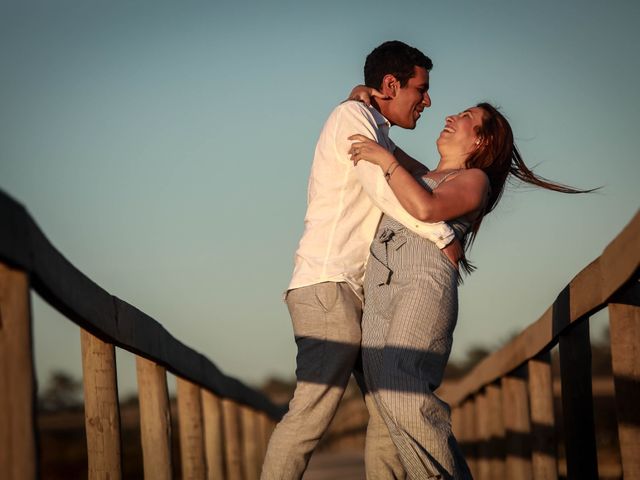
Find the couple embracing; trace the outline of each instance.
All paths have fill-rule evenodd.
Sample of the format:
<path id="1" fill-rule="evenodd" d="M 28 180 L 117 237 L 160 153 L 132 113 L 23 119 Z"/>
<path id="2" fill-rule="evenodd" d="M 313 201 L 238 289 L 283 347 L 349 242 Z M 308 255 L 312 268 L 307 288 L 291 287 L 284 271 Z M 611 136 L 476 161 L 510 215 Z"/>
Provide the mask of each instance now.
<path id="1" fill-rule="evenodd" d="M 413 130 L 423 110 L 431 105 L 428 89 L 432 61 L 417 49 L 395 40 L 376 47 L 365 60 L 364 77 L 366 86 L 355 88 L 349 100 L 336 107 L 325 123 L 317 143 L 308 186 L 308 203 L 304 232 L 296 254 L 293 276 L 286 295 L 297 347 L 296 389 L 288 411 L 271 436 L 262 472 L 262 480 L 301 479 L 313 451 L 334 416 L 352 371 L 363 391 L 370 418 L 366 432 L 365 461 L 367 479 L 470 479 L 471 474 L 451 430 L 449 406 L 435 395 L 449 357 L 457 314 L 458 267 L 469 270 L 464 251 L 478 232 L 483 217 L 493 209 L 500 198 L 508 176 L 551 190 L 574 193 L 579 191 L 538 177 L 525 166 L 514 144 L 512 130 L 503 115 L 486 102 L 447 117 L 437 143 L 440 159 L 436 169 L 430 170 L 395 145 L 388 136 L 391 125 Z"/>

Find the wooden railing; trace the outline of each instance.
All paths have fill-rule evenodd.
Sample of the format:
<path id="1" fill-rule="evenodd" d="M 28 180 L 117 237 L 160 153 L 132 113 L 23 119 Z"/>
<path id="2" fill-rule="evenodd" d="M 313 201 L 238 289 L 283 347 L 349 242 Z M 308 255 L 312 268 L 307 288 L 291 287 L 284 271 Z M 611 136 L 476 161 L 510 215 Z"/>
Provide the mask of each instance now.
<path id="1" fill-rule="evenodd" d="M 108 293 L 80 272 L 52 246 L 23 207 L 0 191 L 0 478 L 4 480 L 34 479 L 38 476 L 37 451 L 34 414 L 36 397 L 32 347 L 30 309 L 30 288 L 34 289 L 49 303 L 81 327 L 82 364 L 84 383 L 84 406 L 88 461 L 88 479 L 122 478 L 120 423 L 115 356 L 115 346 L 136 354 L 141 436 L 145 479 L 172 479 L 171 422 L 166 373 L 170 372 L 177 376 L 177 397 L 181 470 L 183 479 L 257 479 L 268 439 L 275 422 L 283 415 L 283 409 L 272 404 L 265 396 L 223 373 L 208 359 L 175 339 L 155 320 L 124 301 Z"/>
<path id="2" fill-rule="evenodd" d="M 482 361 L 467 375 L 453 386 L 444 390 L 441 395 L 451 405 L 453 429 L 464 449 L 476 479 L 557 479 L 558 475 L 552 377 L 550 351 L 557 345 L 559 352 L 562 408 L 560 415 L 563 421 L 567 479 L 599 479 L 593 405 L 589 319 L 596 312 L 608 308 L 619 444 L 624 479 L 640 479 L 640 290 L 638 280 L 640 261 L 640 214 L 636 216 L 607 247 L 600 256 L 575 276 L 540 319 L 530 325 L 508 344 Z"/>

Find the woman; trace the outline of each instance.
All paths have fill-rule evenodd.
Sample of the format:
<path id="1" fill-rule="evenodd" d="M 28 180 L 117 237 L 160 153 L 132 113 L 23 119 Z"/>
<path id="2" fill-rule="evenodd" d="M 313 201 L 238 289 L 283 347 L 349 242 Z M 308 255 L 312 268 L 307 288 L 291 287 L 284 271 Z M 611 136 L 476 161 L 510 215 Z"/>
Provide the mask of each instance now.
<path id="1" fill-rule="evenodd" d="M 457 318 L 457 298 L 458 268 L 434 244 L 416 235 L 388 216 L 383 216 L 373 243 L 365 275 L 365 300 L 362 324 L 362 351 L 366 382 L 385 421 L 409 478 L 468 479 L 471 475 L 451 430 L 449 406 L 432 392 L 440 385 L 451 348 L 453 332 Z M 527 168 L 514 144 L 512 131 L 506 119 L 489 103 L 481 103 L 447 119 L 437 142 L 440 160 L 436 169 L 417 179 L 399 164 L 390 152 L 366 137 L 354 134 L 350 154 L 354 163 L 364 160 L 380 166 L 397 198 L 406 210 L 418 219 L 429 222 L 448 221 L 465 247 L 469 246 L 477 234 L 483 217 L 495 207 L 502 194 L 507 177 L 511 174 L 522 181 L 548 189 L 568 193 L 577 193 L 581 191 L 540 178 Z M 469 272 L 469 265 L 464 258 L 461 265 Z"/>

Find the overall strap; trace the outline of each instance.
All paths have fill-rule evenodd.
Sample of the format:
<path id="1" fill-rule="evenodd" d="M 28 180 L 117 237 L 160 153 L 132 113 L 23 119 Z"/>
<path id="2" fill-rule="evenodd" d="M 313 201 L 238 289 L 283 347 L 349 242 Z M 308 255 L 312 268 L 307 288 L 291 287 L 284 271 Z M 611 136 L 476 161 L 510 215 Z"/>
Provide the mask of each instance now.
<path id="1" fill-rule="evenodd" d="M 459 169 L 446 173 L 441 179 L 437 181 L 435 185 L 432 189 L 433 190 L 435 190 L 441 184 L 450 176 L 454 174 L 458 173 L 463 169 Z"/>

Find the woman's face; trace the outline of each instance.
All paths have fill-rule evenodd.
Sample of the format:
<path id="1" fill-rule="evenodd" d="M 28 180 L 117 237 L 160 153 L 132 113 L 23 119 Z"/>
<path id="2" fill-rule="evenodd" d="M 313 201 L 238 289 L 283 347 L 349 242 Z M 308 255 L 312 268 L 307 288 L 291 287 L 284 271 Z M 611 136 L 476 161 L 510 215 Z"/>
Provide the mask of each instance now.
<path id="1" fill-rule="evenodd" d="M 446 149 L 448 153 L 461 154 L 468 154 L 473 152 L 478 146 L 480 142 L 477 131 L 482 124 L 484 116 L 484 111 L 479 107 L 471 107 L 456 115 L 446 116 L 445 125 L 438 138 L 437 142 L 439 150 Z"/>

